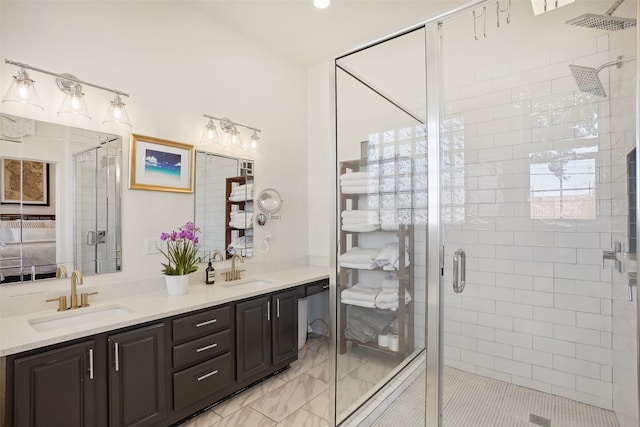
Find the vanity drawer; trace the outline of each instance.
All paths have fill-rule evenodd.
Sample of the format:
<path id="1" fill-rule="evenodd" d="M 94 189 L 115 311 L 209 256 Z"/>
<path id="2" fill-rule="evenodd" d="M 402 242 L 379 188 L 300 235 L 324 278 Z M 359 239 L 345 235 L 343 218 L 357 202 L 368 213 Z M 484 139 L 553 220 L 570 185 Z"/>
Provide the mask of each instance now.
<path id="1" fill-rule="evenodd" d="M 306 295 L 308 296 L 316 294 L 324 291 L 328 291 L 329 287 L 329 279 L 324 279 L 305 285 L 306 291 Z"/>
<path id="2" fill-rule="evenodd" d="M 230 306 L 224 306 L 173 320 L 173 338 L 174 342 L 182 341 L 207 335 L 228 328 L 230 320 Z"/>
<path id="3" fill-rule="evenodd" d="M 198 401 L 223 389 L 231 384 L 233 380 L 233 365 L 230 352 L 213 359 L 177 373 L 173 375 L 173 383 L 174 409 L 178 410 Z"/>
<path id="4" fill-rule="evenodd" d="M 208 359 L 216 355 L 230 350 L 231 339 L 229 329 L 223 331 L 184 343 L 173 347 L 173 365 L 174 369 L 178 369 L 187 365 Z"/>

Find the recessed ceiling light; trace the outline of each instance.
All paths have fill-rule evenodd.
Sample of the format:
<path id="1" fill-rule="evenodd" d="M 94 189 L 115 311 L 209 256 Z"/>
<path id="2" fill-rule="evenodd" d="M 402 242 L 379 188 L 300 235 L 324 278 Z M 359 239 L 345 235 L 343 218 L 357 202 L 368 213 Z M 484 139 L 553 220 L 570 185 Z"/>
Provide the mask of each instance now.
<path id="1" fill-rule="evenodd" d="M 314 0 L 314 5 L 316 8 L 323 9 L 328 7 L 330 3 L 330 0 Z"/>

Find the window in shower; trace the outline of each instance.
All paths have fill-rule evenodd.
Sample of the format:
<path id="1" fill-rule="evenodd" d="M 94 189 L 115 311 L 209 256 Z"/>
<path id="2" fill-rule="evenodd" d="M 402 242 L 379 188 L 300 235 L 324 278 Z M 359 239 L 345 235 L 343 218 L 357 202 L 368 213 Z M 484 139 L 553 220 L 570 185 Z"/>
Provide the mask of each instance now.
<path id="1" fill-rule="evenodd" d="M 529 167 L 530 187 L 530 216 L 534 219 L 594 219 L 596 215 L 596 163 L 594 155 L 597 151 L 597 147 L 581 147 L 566 153 L 550 152 L 532 154 L 532 162 Z"/>

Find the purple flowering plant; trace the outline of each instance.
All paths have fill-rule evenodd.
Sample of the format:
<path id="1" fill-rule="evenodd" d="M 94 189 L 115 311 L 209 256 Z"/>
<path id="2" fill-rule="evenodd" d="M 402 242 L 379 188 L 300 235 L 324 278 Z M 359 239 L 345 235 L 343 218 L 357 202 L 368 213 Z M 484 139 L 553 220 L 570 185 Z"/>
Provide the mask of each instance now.
<path id="1" fill-rule="evenodd" d="M 196 233 L 201 231 L 190 221 L 172 232 L 162 232 L 160 236 L 161 241 L 166 242 L 167 246 L 166 251 L 160 248 L 160 252 L 164 255 L 168 262 L 160 264 L 163 266 L 162 273 L 166 275 L 185 275 L 197 271 L 197 264 L 201 262 L 201 257 L 197 257 L 197 246 L 199 242 Z"/>

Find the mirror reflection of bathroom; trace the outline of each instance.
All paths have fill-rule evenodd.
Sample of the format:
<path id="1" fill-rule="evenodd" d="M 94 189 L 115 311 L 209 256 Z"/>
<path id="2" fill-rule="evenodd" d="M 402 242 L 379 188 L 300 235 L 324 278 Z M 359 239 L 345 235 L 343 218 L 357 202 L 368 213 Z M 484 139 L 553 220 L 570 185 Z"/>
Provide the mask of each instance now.
<path id="1" fill-rule="evenodd" d="M 253 257 L 253 191 L 254 165 L 253 161 L 198 151 L 196 157 L 194 216 L 201 233 L 200 249 L 202 258 L 206 260 L 216 251 L 225 254 L 223 259 L 229 259 L 236 253 L 248 258 Z"/>

